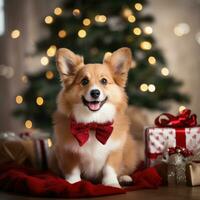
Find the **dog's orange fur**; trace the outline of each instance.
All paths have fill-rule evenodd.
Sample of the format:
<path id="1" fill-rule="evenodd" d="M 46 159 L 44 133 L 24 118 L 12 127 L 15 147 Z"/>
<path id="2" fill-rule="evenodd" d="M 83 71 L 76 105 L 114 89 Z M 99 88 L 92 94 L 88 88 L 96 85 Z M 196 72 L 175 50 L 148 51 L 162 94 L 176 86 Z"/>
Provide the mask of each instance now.
<path id="1" fill-rule="evenodd" d="M 83 58 L 66 49 L 59 49 L 57 55 L 57 65 L 62 81 L 63 87 L 60 93 L 59 93 L 57 101 L 58 109 L 54 115 L 55 141 L 55 152 L 59 167 L 63 175 L 69 174 L 74 168 L 80 164 L 82 157 L 78 152 L 65 148 L 66 146 L 77 142 L 73 135 L 70 133 L 69 122 L 69 117 L 73 115 L 73 106 L 78 103 L 81 103 L 81 96 L 87 92 L 92 85 L 97 85 L 108 97 L 108 102 L 115 106 L 116 110 L 116 113 L 113 119 L 114 123 L 113 126 L 114 128 L 109 140 L 120 141 L 121 144 L 117 150 L 110 152 L 106 160 L 105 165 L 109 165 L 114 169 L 118 176 L 123 175 L 127 175 L 134 171 L 142 158 L 140 150 L 140 144 L 133 140 L 129 132 L 129 119 L 125 112 L 127 108 L 127 96 L 124 90 L 124 87 L 126 83 L 128 72 L 132 63 L 132 58 L 130 50 L 127 48 L 121 48 L 113 53 L 112 55 L 105 58 L 103 64 L 83 64 Z M 83 86 L 80 84 L 83 77 L 89 77 L 90 82 L 87 86 Z M 108 85 L 103 85 L 98 81 L 103 77 L 108 80 Z M 68 62 L 68 69 L 66 70 L 65 62 Z M 103 176 L 103 170 L 98 176 Z"/>

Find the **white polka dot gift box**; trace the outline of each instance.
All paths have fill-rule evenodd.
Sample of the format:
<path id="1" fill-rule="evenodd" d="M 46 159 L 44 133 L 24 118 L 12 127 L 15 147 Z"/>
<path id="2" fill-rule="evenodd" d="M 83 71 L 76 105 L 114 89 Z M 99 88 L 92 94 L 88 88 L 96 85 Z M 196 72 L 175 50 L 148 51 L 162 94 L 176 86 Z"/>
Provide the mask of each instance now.
<path id="1" fill-rule="evenodd" d="M 170 148 L 182 148 L 192 152 L 196 152 L 200 147 L 200 126 L 197 125 L 197 120 L 195 114 L 191 114 L 191 110 L 186 109 L 176 116 L 174 116 L 168 113 L 164 113 L 158 116 L 155 120 L 155 127 L 150 127 L 145 130 L 145 142 L 146 164 L 148 166 L 152 166 L 159 163 L 157 161 L 161 161 L 160 157 L 165 156 L 162 154 Z"/>

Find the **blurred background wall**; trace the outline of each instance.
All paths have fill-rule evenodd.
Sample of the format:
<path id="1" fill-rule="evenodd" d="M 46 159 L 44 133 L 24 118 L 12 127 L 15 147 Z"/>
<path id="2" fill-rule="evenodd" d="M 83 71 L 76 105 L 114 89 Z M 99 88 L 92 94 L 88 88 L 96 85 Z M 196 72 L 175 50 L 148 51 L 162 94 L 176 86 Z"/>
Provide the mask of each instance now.
<path id="1" fill-rule="evenodd" d="M 5 33 L 0 38 L 0 47 L 1 45 L 0 55 L 0 131 L 12 130 L 17 131 L 22 130 L 24 123 L 12 116 L 12 111 L 16 105 L 15 98 L 21 89 L 25 87 L 23 76 L 24 73 L 36 71 L 40 69 L 40 61 L 39 57 L 33 57 L 32 54 L 35 50 L 35 42 L 42 36 L 46 34 L 41 22 L 47 14 L 48 15 L 60 1 L 36 0 L 21 0 L 20 3 L 16 0 L 11 0 L 7 1 L 4 1 L 5 23 Z M 199 102 L 200 96 L 200 92 L 199 88 L 200 82 L 200 23 L 200 1 L 196 0 L 150 0 L 149 5 L 144 11 L 148 13 L 153 14 L 155 18 L 155 22 L 152 26 L 154 35 L 158 45 L 162 50 L 168 62 L 168 67 L 172 75 L 181 80 L 185 83 L 181 89 L 191 97 L 191 101 L 189 105 L 183 105 L 190 108 L 200 117 L 200 106 Z M 15 42 L 10 35 L 12 30 L 18 28 L 24 33 Z M 173 104 L 171 106 L 170 112 L 177 113 L 179 108 L 181 105 Z M 147 111 L 150 119 L 150 123 L 152 123 L 154 118 L 159 112 L 151 112 Z"/>
<path id="2" fill-rule="evenodd" d="M 168 62 L 169 68 L 173 76 L 177 77 L 179 79 L 185 81 L 182 89 L 185 93 L 190 95 L 191 99 L 190 104 L 183 106 L 187 106 L 200 117 L 200 105 L 199 101 L 200 95 L 200 88 L 199 90 L 200 82 L 200 22 L 200 0 L 170 0 L 166 1 L 162 0 L 151 0 L 149 5 L 148 12 L 154 13 L 155 19 L 155 23 L 153 24 L 154 32 L 158 44 L 161 48 Z M 172 104 L 170 112 L 176 113 L 180 105 Z M 182 29 L 182 35 L 180 32 Z"/>

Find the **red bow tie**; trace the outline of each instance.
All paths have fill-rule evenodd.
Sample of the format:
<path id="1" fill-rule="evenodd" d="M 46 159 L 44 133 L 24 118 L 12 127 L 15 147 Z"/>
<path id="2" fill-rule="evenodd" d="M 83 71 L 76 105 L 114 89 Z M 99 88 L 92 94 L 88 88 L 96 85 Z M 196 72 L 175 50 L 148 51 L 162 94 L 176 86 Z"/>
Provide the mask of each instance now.
<path id="1" fill-rule="evenodd" d="M 78 123 L 73 119 L 71 119 L 70 126 L 71 133 L 73 134 L 73 135 L 77 140 L 78 141 L 80 146 L 81 146 L 86 143 L 89 138 L 89 131 L 91 130 L 95 130 L 96 132 L 96 136 L 97 140 L 101 142 L 103 144 L 105 144 L 110 136 L 113 130 L 112 124 L 114 123 L 112 122 L 108 122 L 103 124 L 99 124 L 94 122 L 85 124 L 83 123 Z"/>

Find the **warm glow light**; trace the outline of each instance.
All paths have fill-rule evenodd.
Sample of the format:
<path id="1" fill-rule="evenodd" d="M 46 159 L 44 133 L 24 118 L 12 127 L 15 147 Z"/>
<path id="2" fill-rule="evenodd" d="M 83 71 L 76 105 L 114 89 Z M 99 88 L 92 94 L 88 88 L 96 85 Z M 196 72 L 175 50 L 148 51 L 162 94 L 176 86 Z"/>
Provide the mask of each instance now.
<path id="1" fill-rule="evenodd" d="M 32 121 L 30 120 L 26 120 L 25 123 L 25 127 L 29 129 L 32 128 Z"/>
<path id="2" fill-rule="evenodd" d="M 80 14 L 80 10 L 76 8 L 77 9 L 74 9 L 72 13 L 73 13 L 74 16 L 79 16 Z"/>
<path id="3" fill-rule="evenodd" d="M 143 41 L 142 43 L 141 41 L 140 47 L 144 50 L 150 50 L 152 48 L 152 44 L 151 43 L 147 41 Z"/>
<path id="4" fill-rule="evenodd" d="M 140 89 L 142 92 L 146 92 L 148 89 L 148 85 L 144 83 L 140 85 Z"/>
<path id="5" fill-rule="evenodd" d="M 48 49 L 47 51 L 47 55 L 50 57 L 51 57 L 55 56 L 56 52 L 57 49 L 55 45 L 51 45 Z"/>
<path id="6" fill-rule="evenodd" d="M 132 15 L 132 13 L 131 9 L 127 8 L 126 7 L 123 11 L 123 16 L 127 18 L 131 15 Z"/>
<path id="7" fill-rule="evenodd" d="M 43 105 L 44 101 L 45 100 L 41 97 L 37 97 L 36 102 L 36 104 L 40 106 Z"/>
<path id="8" fill-rule="evenodd" d="M 153 32 L 153 31 L 152 27 L 148 26 L 147 25 L 144 29 L 144 33 L 147 34 L 152 34 Z"/>
<path id="9" fill-rule="evenodd" d="M 23 75 L 21 78 L 21 79 L 23 83 L 27 83 L 28 81 L 28 79 L 26 75 Z"/>
<path id="10" fill-rule="evenodd" d="M 50 24 L 53 23 L 53 17 L 51 16 L 46 16 L 45 18 L 45 22 L 46 24 Z"/>
<path id="11" fill-rule="evenodd" d="M 161 74 L 164 76 L 168 76 L 169 74 L 169 69 L 165 67 L 164 66 L 161 70 Z"/>
<path id="12" fill-rule="evenodd" d="M 52 141 L 49 137 L 47 140 L 48 146 L 49 148 L 52 147 Z"/>
<path id="13" fill-rule="evenodd" d="M 61 38 L 65 38 L 67 36 L 67 32 L 65 30 L 61 30 L 58 32 L 58 36 Z"/>
<path id="14" fill-rule="evenodd" d="M 48 57 L 44 56 L 43 56 L 40 61 L 43 66 L 44 66 L 48 65 L 49 61 Z"/>
<path id="15" fill-rule="evenodd" d="M 60 7 L 56 7 L 54 10 L 54 14 L 57 15 L 57 16 L 62 14 L 62 9 Z"/>
<path id="16" fill-rule="evenodd" d="M 130 23 L 134 23 L 136 20 L 135 16 L 134 15 L 130 15 L 128 18 L 128 20 Z"/>
<path id="17" fill-rule="evenodd" d="M 99 16 L 101 15 L 96 15 L 95 17 L 95 21 L 98 22 L 99 22 Z"/>
<path id="18" fill-rule="evenodd" d="M 182 105 L 179 107 L 179 112 L 182 112 L 185 108 L 186 110 L 186 107 Z"/>
<path id="19" fill-rule="evenodd" d="M 55 74 L 51 71 L 47 71 L 45 74 L 46 78 L 50 80 L 53 79 L 54 75 Z"/>
<path id="20" fill-rule="evenodd" d="M 86 37 L 87 34 L 85 30 L 82 29 L 78 31 L 78 35 L 81 39 L 82 38 Z"/>
<path id="21" fill-rule="evenodd" d="M 176 25 L 174 29 L 175 36 L 176 35 L 180 37 L 189 33 L 190 31 L 190 26 L 186 23 L 180 23 Z"/>
<path id="22" fill-rule="evenodd" d="M 141 3 L 137 3 L 135 4 L 135 8 L 137 11 L 141 11 L 143 8 L 142 4 Z"/>
<path id="23" fill-rule="evenodd" d="M 142 32 L 140 28 L 138 27 L 137 27 L 133 29 L 133 33 L 136 35 L 141 35 Z"/>
<path id="24" fill-rule="evenodd" d="M 16 39 L 20 37 L 20 31 L 16 29 L 12 31 L 11 34 L 11 38 Z"/>
<path id="25" fill-rule="evenodd" d="M 101 23 L 102 23 L 106 22 L 107 18 L 105 15 L 96 15 L 95 17 L 95 21 Z"/>
<path id="26" fill-rule="evenodd" d="M 149 92 L 154 92 L 156 89 L 155 85 L 152 84 L 151 83 L 148 87 Z"/>
<path id="27" fill-rule="evenodd" d="M 19 95 L 17 96 L 16 97 L 16 102 L 17 104 L 21 104 L 23 101 L 23 97 Z"/>
<path id="28" fill-rule="evenodd" d="M 85 26 L 89 26 L 91 24 L 91 20 L 89 18 L 85 18 L 83 21 L 83 25 Z"/>
<path id="29" fill-rule="evenodd" d="M 148 62 L 153 65 L 156 64 L 156 58 L 152 56 L 151 55 L 148 59 Z"/>

